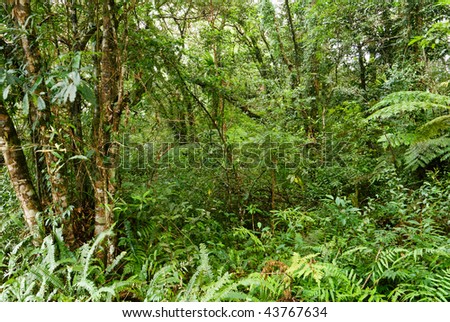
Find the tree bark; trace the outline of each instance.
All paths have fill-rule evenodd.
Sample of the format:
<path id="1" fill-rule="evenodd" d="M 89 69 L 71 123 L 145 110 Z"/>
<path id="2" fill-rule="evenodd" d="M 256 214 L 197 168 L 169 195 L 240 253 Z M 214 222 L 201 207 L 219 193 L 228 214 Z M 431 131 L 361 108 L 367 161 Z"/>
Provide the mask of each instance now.
<path id="1" fill-rule="evenodd" d="M 119 84 L 118 80 L 121 70 L 118 58 L 117 37 L 115 27 L 113 21 L 115 13 L 115 5 L 113 0 L 104 0 L 102 4 L 102 17 L 103 25 L 101 51 L 99 94 L 99 112 L 98 129 L 94 130 L 97 147 L 97 151 L 95 159 L 97 171 L 94 185 L 95 193 L 95 224 L 94 235 L 98 236 L 112 227 L 114 221 L 113 214 L 114 203 L 113 196 L 116 190 L 117 185 L 116 170 L 115 168 L 118 154 L 117 146 L 111 142 L 112 134 L 118 131 L 118 126 L 120 119 L 120 106 L 118 106 Z M 115 246 L 112 238 L 108 237 L 103 244 L 103 251 L 99 254 L 102 260 L 109 263 L 113 258 Z"/>
<path id="2" fill-rule="evenodd" d="M 288 22 L 294 49 L 294 53 L 295 55 L 294 60 L 296 72 L 297 74 L 295 78 L 296 82 L 291 86 L 294 88 L 298 85 L 300 74 L 300 63 L 301 59 L 300 52 L 295 33 L 295 30 L 291 12 L 289 2 L 289 0 L 285 0 L 285 5 Z"/>
<path id="3" fill-rule="evenodd" d="M 32 140 L 34 147 L 34 153 L 36 168 L 36 179 L 39 193 L 37 197 L 41 205 L 47 206 L 51 205 L 55 213 L 63 215 L 69 205 L 68 194 L 68 188 L 63 176 L 58 165 L 58 161 L 62 162 L 65 160 L 59 160 L 48 150 L 52 148 L 49 136 L 49 127 L 52 111 L 50 101 L 44 94 L 43 98 L 47 106 L 45 110 L 38 110 L 33 103 L 30 104 L 29 119 L 30 125 L 32 129 Z M 31 9 L 30 0 L 15 0 L 12 13 L 18 23 L 19 27 L 28 31 L 21 34 L 21 42 L 23 51 L 25 55 L 26 65 L 27 70 L 31 78 L 35 81 L 40 77 L 42 58 L 37 43 L 34 31 L 30 26 Z M 70 218 L 62 218 L 63 230 L 67 243 L 70 247 L 73 243 L 75 238 Z M 48 91 L 43 82 L 37 86 L 35 93 L 39 95 Z M 50 197 L 46 189 L 46 180 L 45 171 L 47 172 L 49 181 L 51 185 L 51 194 L 52 202 L 49 201 Z"/>
<path id="4" fill-rule="evenodd" d="M 12 15 L 20 28 L 27 30 L 28 31 L 21 34 L 20 39 L 26 62 L 26 68 L 31 77 L 38 75 L 40 71 L 40 64 L 39 66 L 40 57 L 39 48 L 36 47 L 35 35 L 29 27 L 31 23 L 28 21 L 31 15 L 30 0 L 15 0 Z M 46 188 L 46 181 L 44 173 L 46 167 L 44 155 L 43 156 L 41 141 L 42 142 L 40 125 L 46 117 L 43 113 L 37 111 L 31 102 L 28 118 L 31 129 L 31 138 L 33 145 L 33 153 L 35 169 L 37 193 L 41 203 L 46 204 L 49 202 L 50 197 Z"/>
<path id="5" fill-rule="evenodd" d="M 0 149 L 3 155 L 4 161 L 9 173 L 10 179 L 15 191 L 17 197 L 23 210 L 24 219 L 33 238 L 33 242 L 37 247 L 41 242 L 41 238 L 37 221 L 37 217 L 41 210 L 41 206 L 33 185 L 24 153 L 22 149 L 21 142 L 18 136 L 14 125 L 6 109 L 0 101 Z"/>

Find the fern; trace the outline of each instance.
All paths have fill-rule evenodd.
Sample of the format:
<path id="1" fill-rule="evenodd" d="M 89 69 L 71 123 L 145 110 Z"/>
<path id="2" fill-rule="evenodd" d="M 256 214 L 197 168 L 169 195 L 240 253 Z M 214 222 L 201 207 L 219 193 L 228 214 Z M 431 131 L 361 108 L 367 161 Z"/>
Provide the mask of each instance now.
<path id="1" fill-rule="evenodd" d="M 389 94 L 381 101 L 373 106 L 369 111 L 371 114 L 366 120 L 383 119 L 387 119 L 398 115 L 422 110 L 433 109 L 450 109 L 450 97 L 443 95 L 420 91 L 402 91 Z"/>
<path id="2" fill-rule="evenodd" d="M 404 155 L 406 167 L 414 170 L 420 167 L 425 167 L 437 158 L 443 161 L 447 160 L 450 156 L 450 140 L 447 136 L 450 125 L 450 115 L 445 114 L 435 117 L 421 126 L 415 126 L 415 131 L 411 132 L 405 132 L 387 133 L 380 138 L 379 142 L 386 143 L 390 147 L 395 148 L 404 145 L 408 147 Z M 426 92 L 413 91 L 415 92 L 401 92 L 393 93 L 387 96 L 370 110 L 371 114 L 366 120 L 368 121 L 392 119 L 396 117 L 403 117 L 422 112 L 431 112 L 431 116 L 437 113 L 446 113 L 450 107 L 450 97 Z"/>
<path id="3" fill-rule="evenodd" d="M 283 280 L 278 276 L 269 276 L 265 277 L 258 273 L 252 273 L 247 277 L 243 279 L 239 282 L 239 285 L 244 286 L 246 291 L 247 295 L 246 297 L 248 301 L 257 302 L 259 301 L 264 302 L 272 301 L 283 297 L 283 293 L 287 288 L 287 287 Z"/>
<path id="4" fill-rule="evenodd" d="M 200 302 L 223 301 L 231 301 L 242 300 L 246 298 L 246 297 L 243 293 L 237 292 L 237 284 L 232 279 L 232 275 L 227 272 L 223 275 L 216 281 L 204 288 L 204 294 L 200 298 Z"/>
<path id="5" fill-rule="evenodd" d="M 165 266 L 156 272 L 151 280 L 148 284 L 145 297 L 145 301 L 165 301 L 169 300 L 186 302 L 187 301 L 228 301 L 243 300 L 248 299 L 246 295 L 238 290 L 240 283 L 233 280 L 232 274 L 228 273 L 216 276 L 209 262 L 209 254 L 205 245 L 201 243 L 199 253 L 199 264 L 187 284 L 183 284 L 183 276 L 174 265 L 169 265 Z"/>
<path id="6" fill-rule="evenodd" d="M 179 295 L 182 295 L 182 301 L 198 301 L 198 293 L 200 293 L 200 286 L 211 281 L 214 277 L 211 266 L 210 266 L 208 257 L 208 253 L 205 245 L 201 243 L 200 247 L 200 251 L 199 255 L 200 259 L 200 264 L 195 272 L 191 278 L 185 290 Z"/>
<path id="7" fill-rule="evenodd" d="M 419 133 L 418 139 L 420 140 L 421 137 L 425 138 L 424 139 L 438 135 L 443 131 L 448 130 L 450 127 L 450 115 L 444 115 L 435 118 L 422 126 L 418 129 L 418 135 Z"/>
<path id="8" fill-rule="evenodd" d="M 424 167 L 432 161 L 437 158 L 441 158 L 441 160 L 446 160 L 450 153 L 450 137 L 440 137 L 438 138 L 429 138 L 422 141 L 417 141 L 412 144 L 405 154 L 405 163 L 407 167 L 414 170 L 419 167 Z"/>
<path id="9" fill-rule="evenodd" d="M 8 270 L 5 275 L 8 280 L 0 286 L 0 301 L 110 301 L 114 298 L 118 298 L 120 291 L 131 288 L 134 282 L 133 278 L 122 281 L 116 280 L 114 270 L 126 254 L 122 253 L 105 269 L 94 255 L 103 238 L 108 238 L 109 234 L 102 235 L 90 245 L 86 244 L 76 251 L 72 252 L 60 244 L 63 240 L 61 230 L 55 230 L 53 234 L 44 238 L 40 249 L 25 247 L 26 240 L 14 247 L 9 254 Z"/>
<path id="10" fill-rule="evenodd" d="M 145 301 L 154 302 L 163 301 L 171 296 L 170 292 L 172 287 L 176 285 L 181 284 L 181 279 L 177 273 L 175 267 L 172 265 L 168 265 L 163 267 L 155 273 L 148 285 L 145 296 Z"/>
<path id="11" fill-rule="evenodd" d="M 260 251 L 265 251 L 265 248 L 262 242 L 253 232 L 248 229 L 244 227 L 239 227 L 234 229 L 234 235 L 244 239 L 249 238 L 247 239 L 253 243 L 253 245 L 254 249 Z"/>
<path id="12" fill-rule="evenodd" d="M 336 264 L 317 261 L 318 254 L 313 254 L 302 257 L 295 253 L 291 265 L 287 272 L 296 280 L 300 280 L 303 282 L 296 282 L 302 285 L 300 295 L 307 301 L 349 301 L 364 300 L 377 301 L 382 300 L 382 296 L 375 296 L 371 290 L 364 288 L 364 282 L 362 278 L 358 276 L 354 270 L 340 267 Z M 353 250 L 355 252 L 363 250 L 363 248 Z M 353 252 L 344 254 L 347 256 Z"/>

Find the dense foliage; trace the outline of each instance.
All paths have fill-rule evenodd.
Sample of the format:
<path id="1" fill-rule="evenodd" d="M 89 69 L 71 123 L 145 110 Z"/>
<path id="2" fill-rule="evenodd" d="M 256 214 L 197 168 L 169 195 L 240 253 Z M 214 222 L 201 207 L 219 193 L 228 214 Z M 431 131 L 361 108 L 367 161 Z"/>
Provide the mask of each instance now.
<path id="1" fill-rule="evenodd" d="M 4 158 L 0 171 L 0 301 L 450 301 L 450 92 L 449 1 L 352 1 L 304 0 L 150 1 L 11 1 L 2 4 L 0 27 L 0 83 L 2 91 L 0 114 L 0 145 Z M 28 176 L 18 176 L 18 167 L 27 171 Z M 23 151 L 25 164 L 21 164 L 17 151 Z"/>

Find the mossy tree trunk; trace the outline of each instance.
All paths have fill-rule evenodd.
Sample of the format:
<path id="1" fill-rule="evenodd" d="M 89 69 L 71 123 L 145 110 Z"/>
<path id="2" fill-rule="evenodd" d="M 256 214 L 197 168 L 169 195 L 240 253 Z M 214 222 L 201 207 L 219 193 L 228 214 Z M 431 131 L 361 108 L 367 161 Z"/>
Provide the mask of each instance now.
<path id="1" fill-rule="evenodd" d="M 38 246 L 41 241 L 37 219 L 38 214 L 42 211 L 40 202 L 35 190 L 28 168 L 26 158 L 23 151 L 21 143 L 12 120 L 3 104 L 0 101 L 0 148 L 13 186 L 17 197 L 23 210 L 25 221 L 33 237 L 33 243 Z"/>

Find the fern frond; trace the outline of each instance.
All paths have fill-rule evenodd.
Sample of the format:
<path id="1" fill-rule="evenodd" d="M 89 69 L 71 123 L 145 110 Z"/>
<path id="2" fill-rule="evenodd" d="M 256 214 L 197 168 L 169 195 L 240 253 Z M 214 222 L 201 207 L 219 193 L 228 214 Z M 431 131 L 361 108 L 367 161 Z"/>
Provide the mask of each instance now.
<path id="1" fill-rule="evenodd" d="M 441 289 L 436 289 L 434 285 L 433 286 L 422 284 L 417 285 L 413 283 L 401 283 L 389 294 L 389 298 L 393 301 L 426 302 L 441 302 L 439 301 L 447 302 L 449 299 L 449 294 Z"/>
<path id="2" fill-rule="evenodd" d="M 214 273 L 213 275 L 212 269 L 209 263 L 209 254 L 205 245 L 201 243 L 199 254 L 200 260 L 200 264 L 195 272 L 191 278 L 186 288 L 182 294 L 183 301 L 199 301 L 198 297 L 200 290 L 201 285 L 207 284 L 209 282 L 214 278 Z"/>
<path id="3" fill-rule="evenodd" d="M 84 245 L 81 247 L 85 246 L 82 251 L 82 256 L 81 256 L 83 267 L 82 279 L 86 279 L 89 274 L 95 267 L 92 266 L 92 262 L 94 257 L 94 254 L 96 251 L 100 246 L 104 239 L 112 236 L 113 234 L 111 230 L 109 230 L 102 233 L 96 238 L 94 242 L 90 247 L 88 245 Z"/>
<path id="4" fill-rule="evenodd" d="M 234 235 L 237 236 L 245 238 L 245 237 L 252 241 L 256 250 L 265 251 L 265 249 L 264 245 L 260 239 L 253 232 L 246 228 L 241 226 L 242 227 L 235 228 L 234 231 Z"/>
<path id="5" fill-rule="evenodd" d="M 92 294 L 91 295 L 91 300 L 94 301 L 103 301 L 101 300 L 107 301 L 111 301 L 112 297 L 116 294 L 116 290 L 114 286 L 107 286 L 99 288 Z"/>
<path id="6" fill-rule="evenodd" d="M 450 138 L 446 136 L 442 137 L 420 141 L 413 143 L 408 149 L 405 154 L 405 163 L 407 168 L 411 168 L 413 171 L 419 167 L 424 167 L 429 163 L 437 158 L 444 158 L 449 151 L 450 147 Z"/>
<path id="7" fill-rule="evenodd" d="M 315 258 L 320 254 L 312 254 L 302 257 L 298 253 L 294 253 L 292 260 L 292 264 L 286 272 L 289 276 L 293 276 L 295 278 L 306 278 L 312 276 L 315 281 L 319 283 L 324 274 L 323 270 L 321 265 L 314 264 Z"/>
<path id="8" fill-rule="evenodd" d="M 124 251 L 122 253 L 118 255 L 106 269 L 105 272 L 108 273 L 112 272 L 114 269 L 121 261 L 125 256 L 128 253 Z"/>
<path id="9" fill-rule="evenodd" d="M 444 148 L 443 152 L 441 156 L 441 161 L 444 161 L 449 160 L 450 156 L 450 146 L 445 148 Z"/>
<path id="10" fill-rule="evenodd" d="M 408 146 L 417 140 L 417 135 L 414 133 L 387 133 L 383 135 L 378 139 L 378 142 L 384 144 L 386 148 L 386 146 L 390 146 L 394 148 L 402 146 Z"/>
<path id="11" fill-rule="evenodd" d="M 443 301 L 450 301 L 450 269 L 447 269 L 443 271 L 428 279 L 432 282 L 432 284 L 435 288 L 438 295 Z"/>
<path id="12" fill-rule="evenodd" d="M 424 139 L 436 136 L 440 134 L 444 130 L 449 130 L 450 128 L 450 115 L 445 115 L 437 117 L 423 125 L 418 129 L 418 137 L 419 141 L 422 137 Z"/>
<path id="13" fill-rule="evenodd" d="M 216 281 L 204 287 L 204 291 L 206 290 L 205 294 L 201 296 L 200 301 L 203 302 L 230 300 L 232 297 L 236 300 L 245 298 L 245 295 L 236 291 L 238 284 L 233 282 L 231 278 L 231 273 L 230 275 L 228 272 L 223 275 Z"/>
<path id="14" fill-rule="evenodd" d="M 95 284 L 91 281 L 86 279 L 82 279 L 76 283 L 75 286 L 78 290 L 84 290 L 88 292 L 91 297 L 96 293 L 96 288 Z"/>
<path id="15" fill-rule="evenodd" d="M 145 301 L 154 302 L 166 300 L 170 298 L 170 288 L 176 285 L 181 285 L 181 278 L 176 272 L 176 268 L 172 265 L 167 265 L 158 270 L 154 275 L 151 281 L 149 282 L 145 298 Z"/>
<path id="16" fill-rule="evenodd" d="M 248 276 L 240 281 L 239 280 L 239 285 L 244 286 L 247 291 L 247 300 L 252 301 L 271 301 L 274 299 L 278 299 L 283 296 L 283 292 L 287 287 L 282 279 L 271 276 L 264 277 L 258 273 L 253 273 Z"/>
<path id="17" fill-rule="evenodd" d="M 404 156 L 405 158 L 406 167 L 414 170 L 420 167 L 424 167 L 434 160 L 439 158 L 443 161 L 450 157 L 450 139 L 446 137 L 446 133 L 450 128 L 450 114 L 438 116 L 411 132 L 391 134 L 387 134 L 378 141 L 387 144 L 391 147 L 395 148 L 404 145 L 409 147 Z M 365 119 L 368 121 L 378 119 L 380 120 L 387 119 L 403 115 L 409 115 L 415 112 L 428 110 L 439 112 L 450 110 L 450 97 L 426 92 L 416 92 L 401 92 L 393 93 L 387 96 L 370 110 L 373 113 Z"/>
<path id="18" fill-rule="evenodd" d="M 51 236 L 46 236 L 48 237 L 45 237 L 41 247 L 41 251 L 46 254 L 46 255 L 43 260 L 43 264 L 47 264 L 49 268 L 49 271 L 52 272 L 57 268 L 58 264 L 55 257 L 55 247 L 53 239 Z"/>
<path id="19" fill-rule="evenodd" d="M 63 281 L 50 270 L 45 268 L 46 267 L 34 267 L 30 269 L 31 273 L 36 276 L 38 280 L 40 280 L 41 284 L 47 284 L 47 281 L 51 283 L 53 287 L 59 288 L 60 289 L 64 289 L 64 285 Z"/>
<path id="20" fill-rule="evenodd" d="M 383 100 L 373 106 L 369 111 L 371 113 L 375 113 L 387 107 L 395 105 L 400 105 L 411 102 L 416 103 L 421 103 L 432 104 L 430 105 L 417 105 L 416 107 L 426 108 L 430 106 L 441 108 L 450 108 L 450 97 L 448 96 L 436 94 L 431 93 L 422 91 L 398 91 L 390 94 L 383 98 Z M 398 112 L 402 110 L 401 106 L 397 106 Z M 396 109 L 393 109 L 394 114 L 396 114 Z M 385 113 L 381 113 L 380 116 L 384 114 Z M 409 107 L 414 107 L 410 105 Z"/>
<path id="21" fill-rule="evenodd" d="M 403 114 L 403 115 L 407 114 L 411 114 L 412 112 L 428 110 L 434 110 L 438 111 L 443 109 L 450 108 L 447 106 L 433 103 L 429 102 L 404 102 L 401 103 L 390 105 L 382 109 L 375 112 L 369 116 L 366 120 L 368 121 L 377 119 L 382 120 L 391 118 Z"/>

